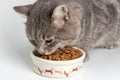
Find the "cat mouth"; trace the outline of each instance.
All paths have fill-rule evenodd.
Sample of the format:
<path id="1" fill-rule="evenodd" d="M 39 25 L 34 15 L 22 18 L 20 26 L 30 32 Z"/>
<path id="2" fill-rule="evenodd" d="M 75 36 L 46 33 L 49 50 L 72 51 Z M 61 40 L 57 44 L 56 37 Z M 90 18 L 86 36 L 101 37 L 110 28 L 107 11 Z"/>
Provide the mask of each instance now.
<path id="1" fill-rule="evenodd" d="M 63 49 L 61 48 L 57 48 L 56 50 L 52 50 L 49 52 L 47 52 L 43 55 L 50 55 L 56 52 L 57 51 L 61 51 Z"/>
<path id="2" fill-rule="evenodd" d="M 61 51 L 63 49 L 61 48 L 57 48 L 56 51 Z"/>

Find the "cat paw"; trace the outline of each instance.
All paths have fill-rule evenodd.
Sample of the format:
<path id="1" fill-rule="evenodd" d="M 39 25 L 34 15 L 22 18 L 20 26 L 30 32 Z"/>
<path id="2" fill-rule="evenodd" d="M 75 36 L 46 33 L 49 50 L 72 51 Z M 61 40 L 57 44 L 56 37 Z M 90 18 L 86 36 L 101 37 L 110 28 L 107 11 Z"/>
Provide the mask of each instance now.
<path id="1" fill-rule="evenodd" d="M 114 44 L 116 43 L 112 44 L 108 44 L 104 47 L 108 49 L 113 49 L 118 47 L 118 44 Z"/>
<path id="2" fill-rule="evenodd" d="M 87 62 L 89 59 L 89 57 L 87 53 L 84 60 L 84 62 Z"/>

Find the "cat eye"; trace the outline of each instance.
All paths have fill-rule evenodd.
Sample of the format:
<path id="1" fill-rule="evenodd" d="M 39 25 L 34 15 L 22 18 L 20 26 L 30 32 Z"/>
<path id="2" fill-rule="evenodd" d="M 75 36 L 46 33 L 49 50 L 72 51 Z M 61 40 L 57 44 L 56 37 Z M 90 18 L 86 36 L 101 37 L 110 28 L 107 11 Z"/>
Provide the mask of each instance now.
<path id="1" fill-rule="evenodd" d="M 47 43 L 51 43 L 53 40 L 54 39 L 50 39 L 45 41 Z"/>

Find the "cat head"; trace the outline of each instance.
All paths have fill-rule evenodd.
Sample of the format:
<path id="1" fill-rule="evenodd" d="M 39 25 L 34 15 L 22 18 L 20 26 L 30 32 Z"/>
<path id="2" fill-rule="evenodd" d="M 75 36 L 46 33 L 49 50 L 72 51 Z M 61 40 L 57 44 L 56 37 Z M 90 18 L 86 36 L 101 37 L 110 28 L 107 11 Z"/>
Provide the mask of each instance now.
<path id="1" fill-rule="evenodd" d="M 28 5 L 18 6 L 14 7 L 15 11 L 26 16 L 27 20 L 26 25 L 26 33 L 29 40 L 36 48 L 39 52 L 40 54 L 44 54 L 47 55 L 52 53 L 58 49 L 61 48 L 65 47 L 67 45 L 73 45 L 77 40 L 81 32 L 81 24 L 80 20 L 81 18 L 80 16 L 81 14 L 79 5 L 73 1 L 64 2 L 64 0 L 63 1 L 59 0 L 38 0 L 37 2 L 32 5 L 33 4 Z"/>

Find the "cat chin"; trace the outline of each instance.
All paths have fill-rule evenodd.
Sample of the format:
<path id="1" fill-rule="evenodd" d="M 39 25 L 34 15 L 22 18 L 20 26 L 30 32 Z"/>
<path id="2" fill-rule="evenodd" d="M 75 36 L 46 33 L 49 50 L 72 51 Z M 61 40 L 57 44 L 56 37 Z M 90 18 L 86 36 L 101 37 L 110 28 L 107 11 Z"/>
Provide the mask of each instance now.
<path id="1" fill-rule="evenodd" d="M 49 53 L 45 53 L 45 55 L 51 55 L 52 53 L 50 51 Z"/>
<path id="2" fill-rule="evenodd" d="M 57 49 L 49 51 L 47 51 L 46 50 L 45 55 L 49 55 L 54 53 L 55 51 L 59 51 L 63 49 L 64 48 L 57 48 Z"/>
<path id="3" fill-rule="evenodd" d="M 44 55 L 48 55 L 52 54 L 57 50 L 54 50 L 50 51 L 46 51 Z"/>

